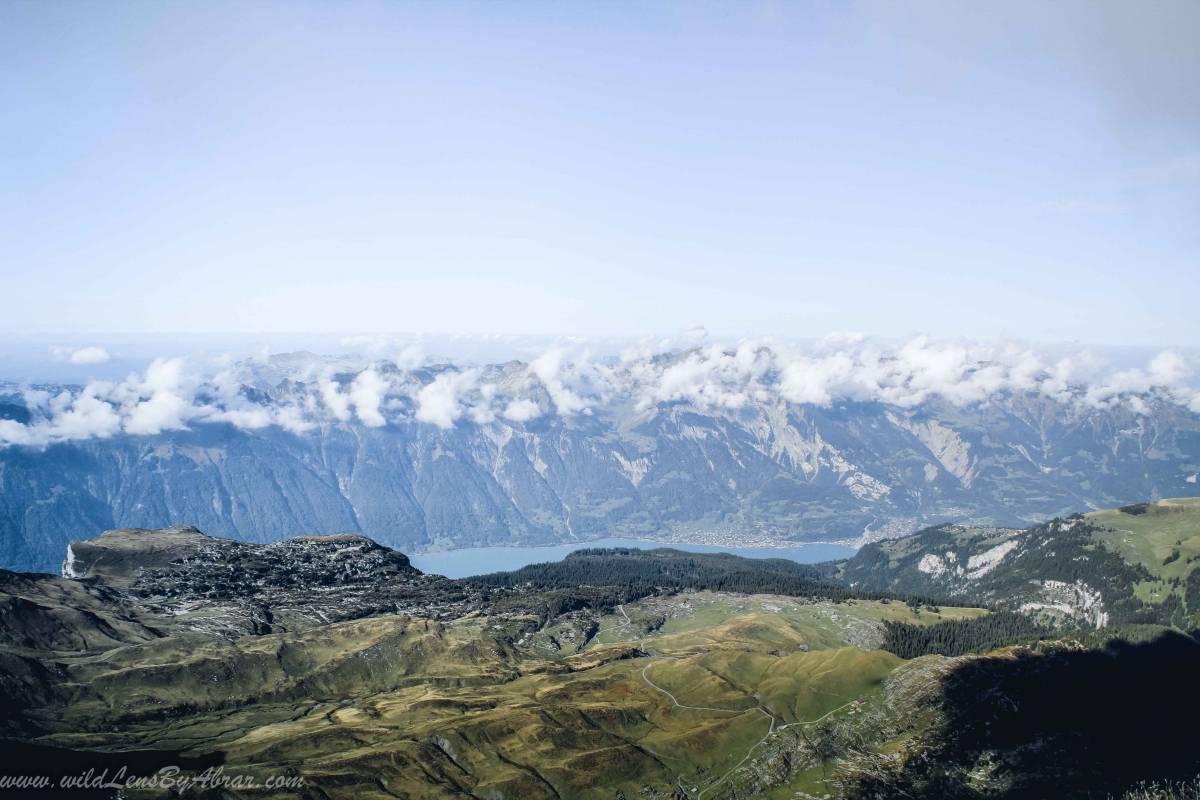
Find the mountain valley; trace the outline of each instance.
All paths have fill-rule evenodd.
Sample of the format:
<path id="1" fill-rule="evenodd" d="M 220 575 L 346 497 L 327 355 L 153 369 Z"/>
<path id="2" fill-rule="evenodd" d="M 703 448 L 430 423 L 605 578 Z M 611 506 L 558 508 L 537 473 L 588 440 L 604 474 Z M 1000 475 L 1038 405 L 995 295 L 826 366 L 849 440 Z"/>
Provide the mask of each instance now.
<path id="1" fill-rule="evenodd" d="M 581 550 L 559 561 L 460 581 L 419 573 L 404 555 L 359 536 L 301 537 L 261 545 L 214 538 L 188 527 L 116 531 L 70 544 L 60 577 L 0 571 L 2 737 L 5 748 L 47 771 L 134 769 L 196 780 L 175 786 L 186 796 L 207 797 L 213 773 L 240 776 L 221 797 L 734 798 L 1023 796 L 1051 781 L 1071 797 L 1124 790 L 1147 778 L 1187 779 L 1200 772 L 1197 758 L 1152 735 L 1155 769 L 1106 767 L 1098 773 L 1067 729 L 1053 734 L 1055 709 L 1084 701 L 1072 695 L 1034 698 L 1028 676 L 1067 672 L 1107 693 L 1133 673 L 1174 681 L 1200 657 L 1188 591 L 1200 506 L 1191 501 L 1162 501 L 1014 530 L 943 527 L 869 546 L 851 559 L 819 565 L 668 550 Z M 1137 702 L 1093 723 L 1093 744 L 1119 739 L 1135 711 L 1157 731 L 1191 706 L 1159 710 L 1146 694 L 1162 684 L 1145 676 L 1124 691 Z M 1050 603 L 1048 582 L 1069 583 L 1069 568 L 1093 604 Z M 963 718 L 972 702 L 1001 688 L 1024 716 L 1002 703 Z M 122 792 L 124 797 L 158 797 L 166 792 L 143 781 Z M 1041 752 L 1036 765 L 1073 763 L 1067 773 L 1031 766 L 1030 753 Z"/>

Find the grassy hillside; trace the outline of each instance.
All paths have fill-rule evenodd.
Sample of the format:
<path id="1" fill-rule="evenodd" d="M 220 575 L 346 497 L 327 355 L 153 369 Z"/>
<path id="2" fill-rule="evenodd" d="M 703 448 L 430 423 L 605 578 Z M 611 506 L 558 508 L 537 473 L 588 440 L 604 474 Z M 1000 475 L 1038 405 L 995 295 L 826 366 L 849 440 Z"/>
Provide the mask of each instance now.
<path id="1" fill-rule="evenodd" d="M 1200 498 L 1159 501 L 1057 520 L 1025 530 L 939 526 L 902 539 L 868 545 L 852 558 L 831 568 L 832 575 L 854 589 L 945 596 L 963 602 L 997 606 L 1032 613 L 1045 620 L 1097 628 L 1114 623 L 1171 625 L 1188 631 L 1200 625 Z"/>
<path id="2" fill-rule="evenodd" d="M 1186 602 L 1189 577 L 1200 567 L 1200 497 L 1164 500 L 1087 514 L 1086 518 L 1100 527 L 1094 537 L 1109 550 L 1118 554 L 1126 561 L 1143 566 L 1151 576 L 1139 582 L 1135 588 L 1136 596 L 1149 603 L 1162 604 L 1170 595 Z M 1200 611 L 1200 593 L 1184 604 L 1191 616 Z"/>
<path id="3" fill-rule="evenodd" d="M 570 619 L 533 634 L 518 620 L 472 615 L 447 623 L 390 615 L 335 623 L 301 631 L 229 639 L 189 635 L 134 642 L 97 654 L 59 655 L 72 685 L 70 702 L 32 711 L 25 720 L 39 729 L 36 744 L 73 750 L 167 749 L 187 758 L 218 758 L 228 771 L 266 777 L 287 765 L 328 798 L 411 797 L 601 798 L 667 795 L 682 784 L 690 797 L 729 797 L 750 782 L 780 778 L 754 764 L 786 743 L 795 769 L 817 768 L 832 756 L 803 744 L 809 728 L 838 721 L 856 723 L 869 703 L 880 717 L 890 713 L 884 695 L 897 692 L 893 675 L 907 662 L 873 646 L 883 639 L 883 620 L 923 624 L 979 616 L 980 610 L 950 608 L 918 612 L 901 603 L 819 600 L 781 596 L 686 592 L 620 605 L 597 620 L 599 635 L 578 646 L 553 638 L 570 630 Z M 896 723 L 864 727 L 859 738 L 881 745 Z"/>

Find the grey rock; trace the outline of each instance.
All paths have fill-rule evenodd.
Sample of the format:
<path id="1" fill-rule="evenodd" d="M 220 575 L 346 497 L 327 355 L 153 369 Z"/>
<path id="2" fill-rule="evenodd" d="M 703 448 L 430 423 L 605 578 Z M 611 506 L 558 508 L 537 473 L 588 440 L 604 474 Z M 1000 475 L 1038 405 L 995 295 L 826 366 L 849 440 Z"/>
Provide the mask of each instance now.
<path id="1" fill-rule="evenodd" d="M 329 420 L 302 434 L 271 427 L 247 431 L 224 423 L 197 423 L 187 430 L 31 447 L 0 447 L 0 567 L 57 572 L 67 542 L 98 529 L 163 527 L 188 522 L 214 535 L 263 544 L 297 533 L 357 533 L 410 552 L 452 547 L 547 544 L 617 535 L 656 538 L 685 537 L 727 542 L 840 540 L 866 542 L 945 522 L 1022 527 L 1057 515 L 1163 497 L 1196 496 L 1200 486 L 1189 481 L 1200 465 L 1200 416 L 1150 393 L 1137 412 L 1126 406 L 1101 409 L 1016 393 L 966 407 L 935 399 L 910 409 L 869 402 L 840 402 L 827 407 L 764 402 L 716 412 L 674 402 L 635 412 L 616 405 L 568 417 L 548 415 L 522 423 L 460 421 L 449 430 L 418 422 L 407 408 L 397 408 L 382 428 Z M 290 378 L 272 386 L 261 381 L 246 390 L 265 403 L 303 388 Z M 19 395 L 11 395 L 9 416 L 20 417 Z"/>

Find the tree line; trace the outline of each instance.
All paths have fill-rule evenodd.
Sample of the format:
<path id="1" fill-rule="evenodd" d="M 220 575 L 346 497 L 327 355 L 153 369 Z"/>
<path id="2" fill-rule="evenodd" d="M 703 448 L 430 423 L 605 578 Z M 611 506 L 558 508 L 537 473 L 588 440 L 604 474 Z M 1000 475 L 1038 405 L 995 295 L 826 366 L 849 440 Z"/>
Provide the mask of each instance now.
<path id="1" fill-rule="evenodd" d="M 632 548 L 591 548 L 576 551 L 560 561 L 529 565 L 514 571 L 493 573 L 466 579 L 490 586 L 507 588 L 529 586 L 539 590 L 564 590 L 578 598 L 576 602 L 564 599 L 555 604 L 588 603 L 587 596 L 613 603 L 630 602 L 653 594 L 687 589 L 754 594 L 774 594 L 835 600 L 909 600 L 921 604 L 942 602 L 931 598 L 883 592 L 854 590 L 829 580 L 823 568 L 782 559 L 750 559 L 723 553 L 692 553 L 666 548 L 643 550 Z M 607 587 L 607 592 L 584 591 L 590 588 Z"/>
<path id="2" fill-rule="evenodd" d="M 999 611 L 984 616 L 971 619 L 945 621 L 926 626 L 890 621 L 885 622 L 885 639 L 882 648 L 906 659 L 927 655 L 956 656 L 987 651 L 999 647 L 1036 640 L 1054 633 L 1025 615 L 1009 611 Z"/>

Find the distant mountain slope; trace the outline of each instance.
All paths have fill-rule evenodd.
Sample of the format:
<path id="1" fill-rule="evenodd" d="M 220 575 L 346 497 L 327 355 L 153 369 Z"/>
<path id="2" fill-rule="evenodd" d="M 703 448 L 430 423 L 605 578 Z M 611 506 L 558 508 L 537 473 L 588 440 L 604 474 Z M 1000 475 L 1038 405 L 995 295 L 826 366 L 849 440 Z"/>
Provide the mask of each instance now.
<path id="1" fill-rule="evenodd" d="M 204 390 L 226 399 L 194 398 L 212 416 L 135 435 L 128 421 L 100 438 L 74 438 L 88 409 L 72 406 L 47 423 L 44 397 L 80 396 L 80 387 L 39 387 L 36 392 L 0 391 L 0 414 L 10 436 L 43 436 L 38 444 L 0 446 L 0 567 L 55 571 L 68 540 L 98 529 L 159 527 L 186 522 L 218 535 L 261 543 L 299 532 L 362 534 L 407 551 L 466 546 L 582 541 L 612 535 L 733 541 L 873 540 L 944 522 L 1020 527 L 1057 515 L 1200 491 L 1200 415 L 1153 389 L 1121 402 L 1091 403 L 1036 391 L 999 391 L 980 400 L 955 404 L 934 393 L 902 406 L 871 399 L 792 402 L 778 388 L 783 378 L 766 368 L 756 380 L 763 387 L 711 402 L 706 394 L 634 396 L 598 389 L 585 409 L 566 414 L 562 387 L 518 362 L 467 371 L 445 365 L 405 371 L 384 362 L 360 373 L 315 377 L 311 361 L 290 357 L 244 367 L 233 382 Z M 623 368 L 623 381 L 649 368 L 666 377 L 691 368 L 696 356 L 684 352 Z M 489 407 L 471 415 L 453 386 L 470 375 L 476 395 L 487 387 Z M 351 414 L 351 394 L 361 406 L 364 374 L 390 388 L 370 395 L 378 408 Z M 308 414 L 302 425 L 271 424 L 282 409 Z M 454 416 L 431 416 L 438 402 Z M 153 392 L 134 409 L 155 403 Z"/>
<path id="2" fill-rule="evenodd" d="M 1200 627 L 1200 499 L 1170 499 L 1059 519 L 1025 530 L 948 525 L 935 527 L 901 539 L 870 544 L 835 568 L 836 576 L 855 589 L 914 593 L 974 600 L 1099 627 L 1112 623 L 1157 623 L 1187 629 Z"/>

